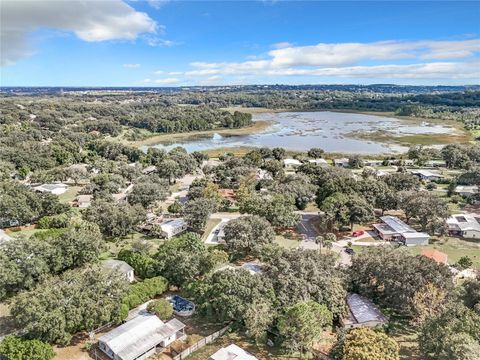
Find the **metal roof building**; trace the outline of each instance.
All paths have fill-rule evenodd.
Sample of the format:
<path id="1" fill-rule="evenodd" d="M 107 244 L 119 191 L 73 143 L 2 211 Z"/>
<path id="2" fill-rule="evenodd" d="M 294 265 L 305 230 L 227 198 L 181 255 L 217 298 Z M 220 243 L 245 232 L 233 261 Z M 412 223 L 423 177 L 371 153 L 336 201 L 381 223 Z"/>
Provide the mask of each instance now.
<path id="1" fill-rule="evenodd" d="M 111 331 L 99 338 L 99 347 L 106 355 L 115 360 L 142 360 L 156 353 L 158 348 L 165 347 L 175 340 L 184 336 L 184 332 L 185 325 L 176 319 L 173 319 L 165 323 L 159 319 L 156 315 L 150 314 L 141 314 L 136 317 Z"/>
<path id="2" fill-rule="evenodd" d="M 347 304 L 349 309 L 347 318 L 341 321 L 343 325 L 348 328 L 364 326 L 369 327 L 373 327 L 386 324 L 388 322 L 386 318 L 374 304 L 368 299 L 355 293 L 351 293 L 347 295 Z"/>
<path id="3" fill-rule="evenodd" d="M 233 343 L 228 346 L 220 349 L 215 353 L 210 356 L 208 360 L 257 360 L 257 358 Z"/>
<path id="4" fill-rule="evenodd" d="M 391 240 L 403 242 L 406 245 L 428 245 L 429 235 L 422 232 L 418 232 L 407 224 L 398 218 L 393 216 L 382 216 L 380 218 L 383 223 L 375 224 L 373 226 L 377 234 L 384 240 Z"/>

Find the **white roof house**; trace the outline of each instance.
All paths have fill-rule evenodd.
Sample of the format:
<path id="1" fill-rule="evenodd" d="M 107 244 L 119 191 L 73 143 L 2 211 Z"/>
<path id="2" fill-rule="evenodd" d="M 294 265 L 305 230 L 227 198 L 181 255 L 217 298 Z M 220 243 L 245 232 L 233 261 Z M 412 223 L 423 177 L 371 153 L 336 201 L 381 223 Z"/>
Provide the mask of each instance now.
<path id="1" fill-rule="evenodd" d="M 114 360 L 128 360 L 145 359 L 149 356 L 153 355 L 157 352 L 157 348 L 165 347 L 175 340 L 183 337 L 185 325 L 176 319 L 173 319 L 165 323 L 159 319 L 156 315 L 150 314 L 140 314 L 129 321 L 105 334 L 99 338 L 99 348 L 108 356 Z"/>
<path id="2" fill-rule="evenodd" d="M 479 190 L 480 190 L 478 186 L 476 185 L 467 186 L 459 185 L 458 187 L 457 185 L 454 192 L 462 196 L 468 197 L 476 194 L 480 192 Z"/>
<path id="3" fill-rule="evenodd" d="M 149 166 L 142 170 L 142 173 L 147 175 L 153 173 L 157 171 L 157 167 L 153 165 L 152 165 L 150 166 Z"/>
<path id="4" fill-rule="evenodd" d="M 480 214 L 468 213 L 466 214 L 455 214 L 449 217 L 446 222 L 451 235 L 455 235 L 471 239 L 480 239 Z"/>
<path id="5" fill-rule="evenodd" d="M 391 240 L 403 242 L 406 245 L 427 245 L 430 236 L 427 234 L 422 232 L 418 232 L 412 228 L 404 222 L 398 218 L 393 216 L 383 216 L 379 218 L 383 222 L 373 225 L 375 232 L 384 240 Z"/>
<path id="6" fill-rule="evenodd" d="M 322 166 L 328 166 L 328 162 L 324 159 L 322 158 L 318 158 L 320 159 L 313 159 L 307 160 L 311 163 L 312 163 Z"/>
<path id="7" fill-rule="evenodd" d="M 208 360 L 258 360 L 257 358 L 249 353 L 238 346 L 234 344 L 231 344 L 226 347 L 222 348 L 215 353 L 210 356 Z"/>
<path id="8" fill-rule="evenodd" d="M 4 243 L 5 242 L 13 240 L 13 238 L 6 234 L 4 230 L 0 229 L 0 244 Z"/>
<path id="9" fill-rule="evenodd" d="M 53 193 L 51 194 L 60 195 L 66 192 L 68 188 L 68 185 L 60 183 L 58 184 L 44 184 L 37 186 L 33 187 L 34 191 Z"/>
<path id="10" fill-rule="evenodd" d="M 333 162 L 335 166 L 342 167 L 348 167 L 349 165 L 349 159 L 347 158 L 341 158 L 339 159 L 334 159 Z"/>
<path id="11" fill-rule="evenodd" d="M 160 227 L 162 231 L 162 235 L 168 239 L 178 234 L 187 230 L 188 226 L 184 219 L 183 218 L 179 218 L 177 219 L 171 219 L 164 222 L 160 224 Z"/>
<path id="12" fill-rule="evenodd" d="M 78 195 L 73 204 L 79 208 L 87 208 L 91 206 L 92 198 L 93 200 L 93 195 Z"/>
<path id="13" fill-rule="evenodd" d="M 423 180 L 437 180 L 443 178 L 443 176 L 437 173 L 429 171 L 430 170 L 412 170 L 411 173 L 416 176 Z"/>
<path id="14" fill-rule="evenodd" d="M 387 323 L 387 319 L 375 305 L 368 299 L 355 293 L 351 293 L 347 295 L 347 304 L 349 309 L 348 313 L 347 318 L 343 319 L 342 323 L 346 328 L 359 327 L 361 326 L 372 327 L 385 324 Z"/>
<path id="15" fill-rule="evenodd" d="M 109 259 L 102 262 L 102 266 L 106 269 L 109 269 L 117 271 L 121 274 L 125 276 L 125 277 L 129 282 L 133 282 L 135 280 L 134 273 L 134 269 L 128 263 L 124 262 L 126 261 Z"/>
<path id="16" fill-rule="evenodd" d="M 292 167 L 296 167 L 302 165 L 302 164 L 299 160 L 295 159 L 284 159 L 283 161 L 285 166 L 288 167 L 288 166 Z"/>

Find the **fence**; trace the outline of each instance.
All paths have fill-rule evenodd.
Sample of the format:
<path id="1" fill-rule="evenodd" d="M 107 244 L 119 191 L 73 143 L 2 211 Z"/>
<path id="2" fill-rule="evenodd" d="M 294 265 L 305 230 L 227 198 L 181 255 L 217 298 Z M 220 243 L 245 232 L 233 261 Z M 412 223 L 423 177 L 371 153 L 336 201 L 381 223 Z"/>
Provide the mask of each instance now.
<path id="1" fill-rule="evenodd" d="M 222 336 L 225 332 L 229 330 L 231 325 L 227 325 L 227 326 L 212 334 L 200 340 L 196 343 L 191 346 L 180 353 L 173 357 L 173 360 L 182 360 L 186 358 L 192 353 L 217 339 L 218 337 Z"/>

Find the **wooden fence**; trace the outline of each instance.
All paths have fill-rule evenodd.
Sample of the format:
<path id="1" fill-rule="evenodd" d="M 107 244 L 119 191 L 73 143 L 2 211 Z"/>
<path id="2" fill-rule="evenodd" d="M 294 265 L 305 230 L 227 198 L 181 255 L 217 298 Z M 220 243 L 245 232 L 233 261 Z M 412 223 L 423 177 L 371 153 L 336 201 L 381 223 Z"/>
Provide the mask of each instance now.
<path id="1" fill-rule="evenodd" d="M 186 358 L 192 353 L 217 339 L 218 337 L 222 336 L 225 332 L 229 330 L 231 325 L 227 325 L 227 326 L 212 334 L 200 340 L 174 357 L 173 356 L 173 360 L 182 360 Z"/>

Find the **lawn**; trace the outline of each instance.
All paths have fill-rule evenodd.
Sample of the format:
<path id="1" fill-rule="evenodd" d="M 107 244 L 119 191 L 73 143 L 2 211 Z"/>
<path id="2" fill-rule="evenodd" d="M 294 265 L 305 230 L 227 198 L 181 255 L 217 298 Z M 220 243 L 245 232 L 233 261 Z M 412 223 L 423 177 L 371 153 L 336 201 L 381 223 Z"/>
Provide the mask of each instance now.
<path id="1" fill-rule="evenodd" d="M 299 240 L 287 238 L 282 235 L 277 235 L 274 241 L 274 243 L 275 243 L 282 247 L 286 249 L 290 249 L 297 248 L 299 245 Z"/>
<path id="2" fill-rule="evenodd" d="M 83 187 L 84 186 L 70 186 L 66 191 L 66 192 L 60 195 L 59 194 L 59 198 L 60 202 L 64 203 L 68 203 L 74 200 L 78 195 L 78 194 Z"/>
<path id="3" fill-rule="evenodd" d="M 221 221 L 221 219 L 213 219 L 211 218 L 207 221 L 204 232 L 202 236 L 202 240 L 205 241 L 215 226 L 219 224 Z"/>
<path id="4" fill-rule="evenodd" d="M 431 245 L 425 246 L 407 247 L 408 251 L 414 255 L 421 254 L 422 250 L 427 249 L 436 249 L 447 254 L 448 256 L 448 263 L 453 264 L 457 262 L 460 257 L 467 255 L 472 259 L 475 268 L 480 270 L 480 242 L 470 241 L 452 237 L 446 237 L 440 240 L 431 239 L 430 244 Z"/>
<path id="5" fill-rule="evenodd" d="M 269 360 L 292 359 L 292 356 L 281 354 L 277 347 L 270 347 L 260 344 L 256 344 L 252 341 L 241 334 L 236 332 L 232 332 L 219 337 L 218 339 L 195 352 L 188 357 L 189 360 L 204 360 L 206 359 L 221 348 L 229 345 L 233 343 L 254 355 L 260 360 Z"/>

